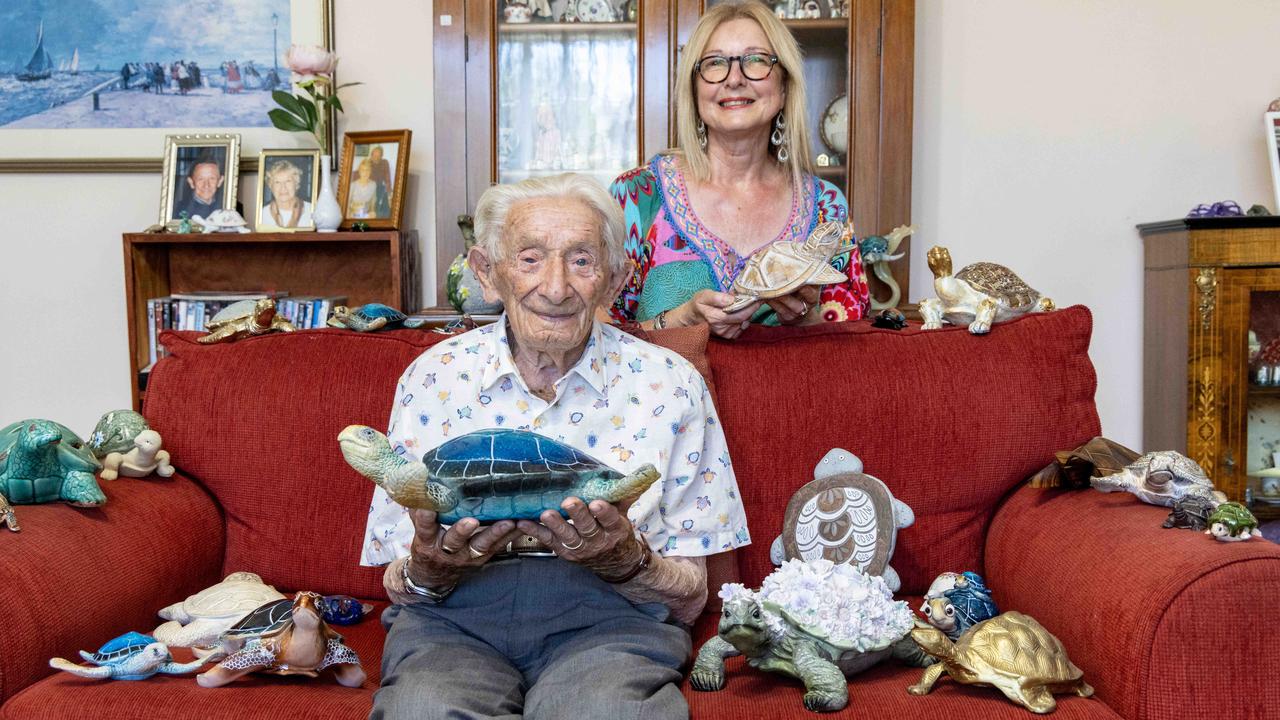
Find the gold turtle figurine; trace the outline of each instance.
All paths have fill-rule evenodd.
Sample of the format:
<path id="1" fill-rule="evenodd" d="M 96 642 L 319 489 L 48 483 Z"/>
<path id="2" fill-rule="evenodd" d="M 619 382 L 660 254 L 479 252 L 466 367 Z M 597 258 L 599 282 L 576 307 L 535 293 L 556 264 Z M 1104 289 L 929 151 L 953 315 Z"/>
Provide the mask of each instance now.
<path id="1" fill-rule="evenodd" d="M 944 672 L 963 684 L 988 685 L 998 689 L 1010 700 L 1038 714 L 1050 713 L 1057 707 L 1052 693 L 1074 692 L 1082 697 L 1091 697 L 1094 689 L 1083 681 L 1083 672 L 1071 662 L 1061 642 L 1033 618 L 1011 610 L 974 625 L 953 644 L 941 630 L 930 626 L 917 627 L 911 631 L 911 637 L 928 653 L 941 661 L 925 669 L 919 683 L 907 689 L 913 695 L 926 695 Z"/>
<path id="2" fill-rule="evenodd" d="M 981 262 L 968 265 L 952 276 L 952 259 L 946 247 L 936 246 L 927 251 L 927 263 L 935 277 L 934 284 L 938 297 L 922 300 L 919 306 L 920 313 L 924 319 L 923 328 L 927 330 L 940 328 L 944 319 L 954 325 L 967 324 L 970 334 L 982 334 L 989 332 L 993 323 L 1002 322 L 1027 313 L 1051 311 L 1055 309 L 1053 301 L 1032 288 L 1008 268 L 995 263 Z"/>
<path id="3" fill-rule="evenodd" d="M 283 318 L 276 315 L 276 306 L 274 300 L 269 297 L 256 300 L 243 300 L 232 304 L 217 313 L 208 322 L 206 327 L 211 333 L 197 339 L 201 343 L 213 343 L 238 340 L 244 337 L 263 334 L 273 331 L 294 332 L 296 327 Z"/>
<path id="4" fill-rule="evenodd" d="M 788 295 L 804 285 L 825 285 L 847 281 L 846 275 L 830 265 L 831 259 L 839 252 L 852 246 L 852 224 L 832 221 L 820 223 L 803 242 L 785 240 L 772 243 L 749 258 L 730 289 L 738 297 L 724 312 L 733 313 L 757 301 Z"/>

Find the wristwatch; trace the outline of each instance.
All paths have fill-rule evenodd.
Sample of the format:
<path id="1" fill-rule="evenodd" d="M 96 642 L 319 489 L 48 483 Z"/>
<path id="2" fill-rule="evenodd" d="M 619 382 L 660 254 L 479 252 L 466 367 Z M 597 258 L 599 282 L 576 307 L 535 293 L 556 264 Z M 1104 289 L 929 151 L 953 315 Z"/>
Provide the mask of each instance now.
<path id="1" fill-rule="evenodd" d="M 429 604 L 439 604 L 453 592 L 457 585 L 457 582 L 442 590 L 435 590 L 415 584 L 410 577 L 409 570 L 411 559 L 406 559 L 402 566 L 401 573 L 405 588 L 407 592 L 421 597 Z"/>

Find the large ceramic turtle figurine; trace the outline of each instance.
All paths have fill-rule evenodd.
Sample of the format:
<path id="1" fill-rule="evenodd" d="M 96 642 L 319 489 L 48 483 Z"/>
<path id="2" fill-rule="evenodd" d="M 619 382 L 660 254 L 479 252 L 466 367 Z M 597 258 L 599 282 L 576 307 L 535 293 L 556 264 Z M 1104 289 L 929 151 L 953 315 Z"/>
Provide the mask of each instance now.
<path id="1" fill-rule="evenodd" d="M 982 262 L 971 264 L 952 275 L 952 259 L 946 247 L 936 246 L 927 251 L 928 264 L 935 277 L 935 291 L 939 297 L 922 300 L 919 310 L 924 320 L 923 329 L 939 329 L 944 319 L 952 325 L 967 325 L 971 334 L 986 334 L 994 322 L 1002 322 L 1027 313 L 1051 311 L 1055 309 L 1054 302 L 1029 286 L 1008 268 L 994 263 Z"/>
<path id="2" fill-rule="evenodd" d="M 837 711 L 849 704 L 847 678 L 891 655 L 913 626 L 913 616 L 905 602 L 894 601 L 883 579 L 869 576 L 848 565 L 821 560 L 806 562 L 792 559 L 765 579 L 760 592 L 753 592 L 738 584 L 725 584 L 719 596 L 725 600 L 717 633 L 700 648 L 689 679 L 694 690 L 715 691 L 726 686 L 724 658 L 743 655 L 749 667 L 799 678 L 805 684 L 804 707 L 817 712 Z"/>
<path id="3" fill-rule="evenodd" d="M 155 637 L 165 645 L 204 648 L 217 646 L 221 634 L 247 615 L 266 603 L 284 599 L 284 595 L 262 581 L 261 577 L 251 572 L 236 572 L 229 575 L 221 582 L 160 610 L 158 614 L 167 621 L 154 630 Z"/>
<path id="4" fill-rule="evenodd" d="M 261 606 L 222 634 L 222 647 L 228 656 L 213 668 L 197 676 L 198 685 L 209 688 L 223 686 L 250 672 L 316 677 L 324 669 L 334 666 L 336 680 L 346 687 L 358 687 L 367 679 L 357 654 L 344 643 L 342 636 L 331 630 L 324 621 L 318 603 L 322 596 L 312 592 L 302 591 L 292 600 L 278 600 Z"/>
<path id="5" fill-rule="evenodd" d="M 531 432 L 505 429 L 480 430 L 450 440 L 427 453 L 421 462 L 415 462 L 394 453 L 386 436 L 364 425 L 351 425 L 337 436 L 345 459 L 358 472 L 385 489 L 391 498 L 403 506 L 437 511 L 441 523 L 452 524 L 465 517 L 473 517 L 484 523 L 503 519 L 536 519 L 547 509 L 559 510 L 562 500 L 572 496 L 587 502 L 598 499 L 616 503 L 636 498 L 661 476 L 653 465 L 646 463 L 628 476 L 570 446 Z"/>
<path id="6" fill-rule="evenodd" d="M 738 297 L 724 312 L 734 312 L 760 300 L 788 295 L 804 285 L 824 285 L 842 282 L 849 278 L 844 274 L 830 265 L 832 257 L 852 243 L 852 224 L 832 221 L 819 224 L 804 241 L 780 240 L 751 255 L 739 273 L 730 290 Z"/>
<path id="7" fill-rule="evenodd" d="M 369 303 L 353 309 L 340 305 L 333 307 L 327 322 L 330 327 L 343 328 L 359 332 L 370 332 L 385 328 L 392 329 L 400 326 L 405 320 L 407 316 L 395 308 L 379 303 Z"/>
<path id="8" fill-rule="evenodd" d="M 197 339 L 201 343 L 213 343 L 236 340 L 245 337 L 264 334 L 273 331 L 292 332 L 296 330 L 295 326 L 277 314 L 275 301 L 269 297 L 255 300 L 249 299 L 236 302 L 216 313 L 205 326 L 211 333 Z"/>
<path id="9" fill-rule="evenodd" d="M 871 575 L 882 576 L 891 591 L 896 591 L 902 586 L 897 573 L 889 564 L 895 549 L 898 530 L 914 524 L 914 514 L 910 507 L 894 497 L 882 480 L 863 473 L 863 463 L 854 453 L 837 447 L 828 452 L 814 468 L 814 480 L 801 487 L 790 499 L 784 515 L 783 532 L 773 543 L 770 554 L 776 566 L 786 559 L 812 559 L 824 558 L 833 562 L 850 564 Z"/>
<path id="10" fill-rule="evenodd" d="M 1089 479 L 1092 486 L 1101 492 L 1129 492 L 1148 504 L 1172 507 L 1179 500 L 1189 495 L 1195 495 L 1209 499 L 1216 505 L 1226 501 L 1225 495 L 1215 490 L 1212 481 L 1195 461 L 1175 451 L 1158 451 L 1143 455 L 1119 472 Z"/>
<path id="11" fill-rule="evenodd" d="M 0 494 L 11 504 L 32 504 L 61 501 L 78 506 L 95 507 L 107 502 L 94 474 L 102 467 L 84 442 L 70 429 L 56 422 L 40 419 L 29 419 L 0 428 Z"/>
<path id="12" fill-rule="evenodd" d="M 138 680 L 146 679 L 157 673 L 170 674 L 182 674 L 199 669 L 207 661 L 200 659 L 187 663 L 175 663 L 165 644 L 158 641 L 153 637 L 130 631 L 106 643 L 95 654 L 80 650 L 80 655 L 93 666 L 80 665 L 61 658 L 52 658 L 49 662 L 50 667 L 83 677 L 97 679 Z"/>
<path id="13" fill-rule="evenodd" d="M 915 695 L 926 695 L 944 672 L 963 684 L 988 685 L 999 689 L 1008 699 L 1036 713 L 1050 713 L 1056 708 L 1053 693 L 1074 692 L 1083 697 L 1090 697 L 1094 691 L 1083 679 L 1083 672 L 1071 662 L 1061 642 L 1032 617 L 1013 611 L 1002 614 L 973 626 L 954 643 L 939 629 L 932 627 L 918 627 L 911 631 L 911 637 L 927 652 L 941 660 L 925 670 L 919 683 L 910 687 L 909 692 Z"/>
<path id="14" fill-rule="evenodd" d="M 93 454 L 100 459 L 111 453 L 126 453 L 134 448 L 134 441 L 138 434 L 150 428 L 145 418 L 134 410 L 123 409 L 106 412 L 100 419 L 88 439 L 88 445 Z"/>

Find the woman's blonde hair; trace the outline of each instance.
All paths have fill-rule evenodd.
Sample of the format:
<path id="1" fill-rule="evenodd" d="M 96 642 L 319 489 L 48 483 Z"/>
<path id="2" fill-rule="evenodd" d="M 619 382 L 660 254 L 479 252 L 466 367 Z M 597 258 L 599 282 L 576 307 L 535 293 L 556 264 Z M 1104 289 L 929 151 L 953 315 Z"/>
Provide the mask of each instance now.
<path id="1" fill-rule="evenodd" d="M 720 25 L 728 21 L 741 18 L 753 20 L 760 26 L 771 44 L 783 72 L 784 105 L 782 111 L 785 119 L 784 140 L 790 157 L 786 162 L 797 182 L 805 173 L 812 174 L 817 171 L 811 154 L 810 135 L 806 112 L 806 91 L 803 73 L 803 57 L 794 37 L 769 8 L 757 0 L 744 0 L 718 4 L 708 10 L 694 29 L 682 52 L 677 72 L 676 89 L 676 126 L 677 152 L 683 156 L 686 171 L 702 181 L 710 176 L 709 159 L 698 138 L 697 127 L 699 120 L 696 104 L 695 89 L 696 75 L 694 67 L 704 54 L 711 36 Z M 771 144 L 768 152 L 777 155 Z"/>

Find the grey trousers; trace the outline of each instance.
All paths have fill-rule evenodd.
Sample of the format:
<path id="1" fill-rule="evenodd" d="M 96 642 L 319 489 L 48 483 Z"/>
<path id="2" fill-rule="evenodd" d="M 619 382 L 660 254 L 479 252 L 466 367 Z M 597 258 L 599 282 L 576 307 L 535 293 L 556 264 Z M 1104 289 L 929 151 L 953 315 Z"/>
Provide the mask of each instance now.
<path id="1" fill-rule="evenodd" d="M 557 558 L 529 558 L 490 563 L 465 581 L 440 605 L 391 606 L 381 618 L 388 632 L 383 656 L 381 688 L 374 695 L 374 720 L 529 718 L 541 720 L 675 720 L 689 717 L 688 707 L 678 687 L 682 668 L 692 652 L 689 632 L 666 621 L 669 613 L 661 604 L 634 605 L 589 571 Z"/>

